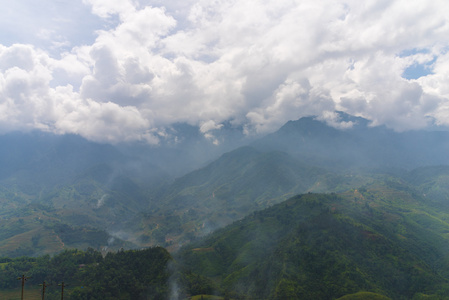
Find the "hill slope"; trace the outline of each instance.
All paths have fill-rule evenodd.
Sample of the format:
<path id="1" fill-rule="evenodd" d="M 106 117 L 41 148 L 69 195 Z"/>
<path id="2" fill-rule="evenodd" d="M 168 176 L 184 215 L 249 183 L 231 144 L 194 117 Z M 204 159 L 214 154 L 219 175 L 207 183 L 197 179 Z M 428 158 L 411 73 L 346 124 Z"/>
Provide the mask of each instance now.
<path id="1" fill-rule="evenodd" d="M 178 143 L 176 139 L 162 141 L 160 149 L 143 145 L 105 145 L 93 143 L 76 136 L 54 136 L 43 133 L 12 133 L 0 137 L 0 223 L 28 222 L 28 226 L 5 227 L 7 239 L 0 242 L 9 246 L 7 253 L 0 245 L 0 254 L 11 253 L 25 241 L 27 245 L 32 245 L 31 237 L 42 235 L 44 240 L 52 241 L 53 232 L 41 230 L 42 214 L 46 213 L 46 219 L 75 228 L 91 228 L 108 233 L 110 238 L 124 239 L 141 246 L 161 245 L 170 246 L 171 250 L 192 239 L 226 225 L 251 213 L 282 201 L 298 193 L 313 192 L 341 192 L 364 184 L 389 172 L 413 183 L 421 194 L 442 204 L 448 201 L 448 173 L 437 169 L 445 167 L 426 167 L 431 163 L 447 163 L 449 146 L 446 132 L 418 132 L 397 133 L 382 127 L 372 128 L 365 119 L 340 114 L 341 120 L 355 124 L 351 129 L 338 130 L 311 117 L 289 122 L 278 131 L 248 146 L 227 153 L 203 167 L 173 180 L 168 174 L 184 174 L 187 167 L 203 165 L 224 150 L 243 143 L 245 138 L 229 125 L 221 137 L 216 131 L 213 135 L 220 140 L 235 136 L 235 144 L 229 141 L 217 148 L 193 126 L 178 126 L 169 136 L 185 134 L 186 138 Z M 423 166 L 412 175 L 404 171 L 415 166 Z M 39 207 L 40 211 L 26 209 L 30 204 Z M 160 158 L 163 168 L 156 165 Z M 181 165 L 183 160 L 189 161 L 186 165 Z M 368 170 L 377 169 L 376 173 Z"/>
<path id="2" fill-rule="evenodd" d="M 312 167 L 300 162 L 289 155 L 280 151 L 262 152 L 250 147 L 243 147 L 227 153 L 205 167 L 190 173 L 178 179 L 157 196 L 154 202 L 150 203 L 150 209 L 129 225 L 139 223 L 142 234 L 148 235 L 150 240 L 165 245 L 176 245 L 197 236 L 201 236 L 241 218 L 254 211 L 259 210 L 280 202 L 296 194 L 311 191 L 339 191 L 346 190 L 352 185 L 364 183 L 367 179 L 361 176 L 348 176 L 331 173 L 322 168 Z M 163 243 L 170 240 L 169 244 Z"/>
<path id="3" fill-rule="evenodd" d="M 146 207 L 147 199 L 147 191 L 156 185 L 158 186 L 166 180 L 162 172 L 154 165 L 138 163 L 132 158 L 124 155 L 111 145 L 93 143 L 76 136 L 58 136 L 42 133 L 12 133 L 0 137 L 0 225 L 2 232 L 0 239 L 0 255 L 18 256 L 23 255 L 35 255 L 58 252 L 63 249 L 76 247 L 83 248 L 90 246 L 95 248 L 132 246 L 130 243 L 122 243 L 114 228 Z M 64 234 L 58 230 L 62 228 L 70 234 Z M 119 243 L 111 243 L 112 239 Z"/>
<path id="4" fill-rule="evenodd" d="M 406 185 L 397 181 L 387 180 L 341 194 L 307 194 L 292 198 L 280 204 L 253 214 L 183 249 L 178 257 L 191 271 L 220 280 L 224 289 L 231 295 L 244 295 L 261 299 L 285 299 L 289 298 L 320 299 L 331 299 L 363 291 L 375 292 L 396 299 L 410 299 L 417 295 L 432 294 L 444 295 L 448 291 L 449 259 L 446 250 L 449 245 L 449 214 L 437 210 Z"/>

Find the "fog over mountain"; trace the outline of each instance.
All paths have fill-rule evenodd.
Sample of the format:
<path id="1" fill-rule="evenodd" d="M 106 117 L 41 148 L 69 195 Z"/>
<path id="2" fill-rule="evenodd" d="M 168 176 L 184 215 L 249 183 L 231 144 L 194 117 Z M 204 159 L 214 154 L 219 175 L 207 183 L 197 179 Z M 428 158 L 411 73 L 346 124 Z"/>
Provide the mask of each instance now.
<path id="1" fill-rule="evenodd" d="M 311 299 L 356 299 L 362 297 L 405 299 L 438 299 L 449 293 L 449 267 L 447 255 L 449 219 L 449 37 L 449 1 L 305 0 L 278 1 L 196 0 L 41 0 L 38 5 L 32 0 L 18 0 L 3 4 L 0 14 L 0 248 L 2 288 L 11 289 L 10 281 L 27 271 L 36 273 L 36 278 L 48 278 L 46 264 L 53 263 L 52 270 L 67 269 L 50 278 L 58 280 L 67 275 L 73 282 L 73 296 L 94 299 L 108 290 L 109 299 L 116 297 L 153 298 L 146 287 L 154 285 L 153 293 L 174 298 L 216 293 L 224 298 Z M 121 280 L 109 280 L 101 268 L 137 283 L 127 271 L 117 271 L 113 265 L 129 266 L 128 260 L 157 263 L 158 276 L 143 277 L 137 292 L 120 292 Z M 107 256 L 108 251 L 163 246 L 144 252 L 123 251 Z M 38 260 L 17 257 L 50 255 Z M 86 269 L 79 268 L 84 259 L 91 259 Z M 143 253 L 154 253 L 154 257 L 141 258 Z M 85 254 L 65 249 L 86 249 Z M 81 280 L 78 274 L 92 274 Z M 170 258 L 177 252 L 178 263 Z"/>
<path id="2" fill-rule="evenodd" d="M 252 143 L 255 147 L 265 150 L 279 150 L 287 152 L 298 158 L 306 161 L 311 164 L 324 167 L 351 168 L 403 168 L 408 170 L 421 166 L 449 164 L 449 131 L 423 131 L 415 130 L 404 132 L 396 132 L 384 126 L 371 127 L 368 120 L 359 117 L 355 117 L 336 111 L 337 119 L 343 124 L 352 125 L 339 130 L 320 121 L 315 117 L 306 117 L 296 121 L 290 121 L 277 131 Z"/>
<path id="3" fill-rule="evenodd" d="M 363 168 L 393 168 L 409 170 L 421 166 L 449 164 L 449 132 L 420 130 L 396 132 L 383 126 L 372 127 L 367 119 L 351 116 L 341 112 L 334 112 L 341 124 L 351 124 L 351 127 L 337 129 L 316 117 L 305 117 L 295 121 L 289 121 L 277 131 L 257 139 L 245 136 L 240 129 L 230 125 L 222 128 L 215 137 L 220 143 L 214 143 L 202 134 L 201 128 L 185 124 L 178 124 L 171 127 L 166 139 L 157 146 L 134 142 L 122 143 L 114 145 L 92 142 L 76 135 L 56 135 L 36 131 L 28 133 L 14 132 L 0 136 L 0 162 L 2 167 L 0 171 L 0 179 L 14 178 L 18 181 L 31 181 L 44 187 L 67 183 L 94 166 L 104 164 L 115 170 L 116 174 L 123 172 L 138 179 L 143 184 L 149 184 L 157 178 L 168 181 L 205 166 L 218 158 L 224 153 L 248 145 L 263 152 L 272 151 L 282 151 L 311 166 L 318 166 L 326 169 L 341 170 Z"/>
<path id="4" fill-rule="evenodd" d="M 405 300 L 414 295 L 443 295 L 446 290 L 446 264 L 436 263 L 445 257 L 447 211 L 449 203 L 449 132 L 424 130 L 397 132 L 384 126 L 374 126 L 369 120 L 335 111 L 333 119 L 341 125 L 337 128 L 316 115 L 289 121 L 275 131 L 259 138 L 251 138 L 243 134 L 241 128 L 226 124 L 214 137 L 219 144 L 204 136 L 200 127 L 186 124 L 172 125 L 166 139 L 157 146 L 142 142 L 130 142 L 114 144 L 93 142 L 78 135 L 56 135 L 39 131 L 27 132 L 11 132 L 0 136 L 0 256 L 18 257 L 60 253 L 67 249 L 93 249 L 104 255 L 111 250 L 161 246 L 177 256 L 179 272 L 188 266 L 199 275 L 175 275 L 183 293 L 208 293 L 242 295 L 257 295 L 263 298 L 285 299 L 285 295 L 324 295 L 331 297 L 366 291 Z M 314 263 L 302 263 L 292 255 L 308 256 Z M 328 276 L 328 272 L 341 274 L 338 285 Z M 313 287 L 324 279 L 327 287 L 319 291 Z M 383 267 L 388 269 L 391 280 L 384 280 Z M 181 283 L 185 276 L 198 283 Z M 331 262 L 337 260 L 343 264 L 323 263 L 321 257 Z M 286 274 L 281 267 L 285 262 L 290 266 Z M 269 284 L 262 284 L 257 278 L 263 278 Z M 260 263 L 270 257 L 271 263 Z M 362 253 L 370 253 L 362 259 Z M 334 289 L 335 284 L 343 288 Z"/>
<path id="5" fill-rule="evenodd" d="M 383 126 L 374 126 L 366 119 L 335 111 L 336 120 L 351 127 L 336 129 L 317 117 L 307 117 L 288 122 L 278 130 L 258 139 L 251 139 L 232 125 L 224 126 L 215 137 L 220 143 L 214 143 L 202 134 L 200 127 L 182 124 L 171 127 L 170 138 L 156 146 L 145 143 L 131 142 L 113 145 L 93 142 L 76 135 L 56 135 L 37 131 L 29 133 L 14 132 L 0 136 L 0 195 L 5 223 L 11 218 L 18 220 L 23 217 L 28 205 L 37 205 L 38 210 L 51 210 L 52 217 L 69 226 L 90 226 L 106 232 L 115 239 L 128 241 L 136 245 L 151 245 L 160 244 L 177 248 L 191 239 L 205 234 L 241 218 L 254 211 L 263 209 L 297 194 L 309 192 L 340 192 L 367 184 L 379 176 L 396 176 L 416 185 L 423 194 L 430 195 L 436 201 L 444 203 L 449 195 L 445 186 L 447 172 L 444 166 L 449 165 L 449 132 L 420 130 L 396 132 Z M 30 233 L 35 230 L 34 219 L 30 219 Z M 427 171 L 428 181 L 421 179 Z M 17 233 L 11 232 L 11 239 Z"/>

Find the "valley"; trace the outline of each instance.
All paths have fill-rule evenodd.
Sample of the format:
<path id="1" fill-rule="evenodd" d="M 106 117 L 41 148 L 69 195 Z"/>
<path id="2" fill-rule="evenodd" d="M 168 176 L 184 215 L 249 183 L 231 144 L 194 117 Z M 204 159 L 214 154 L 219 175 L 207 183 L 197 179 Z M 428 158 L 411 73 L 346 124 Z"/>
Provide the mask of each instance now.
<path id="1" fill-rule="evenodd" d="M 371 127 L 366 120 L 340 113 L 340 119 L 355 125 L 345 130 L 336 129 L 311 117 L 289 122 L 271 135 L 246 141 L 241 137 L 219 146 L 201 159 L 196 149 L 209 149 L 209 141 L 186 126 L 192 138 L 175 145 L 170 143 L 147 149 L 141 145 L 111 145 L 94 143 L 75 136 L 55 136 L 42 133 L 12 134 L 1 136 L 0 207 L 0 257 L 11 259 L 53 257 L 74 249 L 95 251 L 103 256 L 135 249 L 164 247 L 176 266 L 171 272 L 185 295 L 215 295 L 230 299 L 285 299 L 297 297 L 307 299 L 337 299 L 370 292 L 374 298 L 409 299 L 439 298 L 449 292 L 449 258 L 445 251 L 449 245 L 449 139 L 447 132 L 395 132 L 384 127 Z M 171 289 L 164 285 L 163 294 Z"/>

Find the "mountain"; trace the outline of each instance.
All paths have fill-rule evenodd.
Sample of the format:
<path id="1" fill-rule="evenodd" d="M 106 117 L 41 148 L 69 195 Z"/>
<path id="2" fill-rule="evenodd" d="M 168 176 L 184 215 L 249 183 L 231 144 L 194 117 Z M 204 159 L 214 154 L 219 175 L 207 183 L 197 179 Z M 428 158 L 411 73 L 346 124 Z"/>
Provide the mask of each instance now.
<path id="1" fill-rule="evenodd" d="M 137 142 L 112 145 L 93 142 L 73 134 L 59 135 L 37 131 L 24 133 L 16 132 L 0 135 L 0 185 L 18 186 L 21 191 L 27 191 L 31 194 L 35 194 L 52 187 L 71 183 L 79 177 L 98 165 L 105 165 L 136 180 L 145 185 L 159 186 L 164 182 L 172 179 L 176 176 L 181 176 L 214 160 L 224 153 L 244 144 L 248 141 L 238 129 L 228 124 L 223 125 L 219 131 L 211 130 L 207 139 L 199 127 L 182 124 L 175 124 L 164 132 L 160 132 L 158 136 L 160 141 L 158 145 L 152 145 Z"/>
<path id="2" fill-rule="evenodd" d="M 179 178 L 169 185 L 150 202 L 150 208 L 128 224 L 128 231 L 138 232 L 142 235 L 147 237 L 148 243 L 158 243 L 174 249 L 196 236 L 201 236 L 241 218 L 251 213 L 282 201 L 296 194 L 312 191 L 339 191 L 346 190 L 356 184 L 364 183 L 368 179 L 363 176 L 335 174 L 324 169 L 310 166 L 295 159 L 286 153 L 278 151 L 263 152 L 248 146 L 223 154 L 220 158 L 204 167 Z"/>
<path id="3" fill-rule="evenodd" d="M 402 299 L 437 298 L 448 293 L 449 260 L 445 251 L 448 247 L 449 194 L 448 133 L 427 131 L 395 132 L 385 127 L 371 127 L 367 120 L 339 113 L 340 121 L 349 126 L 345 129 L 337 129 L 312 117 L 289 122 L 277 131 L 243 146 L 245 138 L 229 124 L 212 130 L 181 124 L 160 135 L 160 147 L 136 143 L 116 145 L 94 143 L 73 135 L 59 136 L 42 133 L 11 133 L 0 137 L 0 256 L 33 256 L 57 253 L 65 249 L 93 247 L 104 254 L 111 250 L 161 245 L 174 252 L 184 246 L 175 259 L 184 264 L 189 293 L 211 293 L 216 282 L 216 292 L 230 298 L 248 297 L 281 299 L 296 298 L 334 299 L 383 298 Z"/>
<path id="4" fill-rule="evenodd" d="M 449 291 L 449 262 L 446 250 L 449 245 L 448 211 L 441 211 L 415 192 L 412 187 L 398 179 L 386 178 L 360 188 L 337 194 L 307 194 L 296 196 L 282 203 L 252 214 L 210 235 L 183 248 L 176 257 L 188 270 L 215 279 L 229 297 L 247 297 L 264 299 L 351 299 L 374 293 L 381 299 L 381 295 L 394 299 L 423 299 L 427 297 L 444 298 Z"/>
<path id="5" fill-rule="evenodd" d="M 159 186 L 168 179 L 161 169 L 148 163 L 140 163 L 134 158 L 125 155 L 112 145 L 94 143 L 74 135 L 59 136 L 45 133 L 32 132 L 30 133 L 12 133 L 0 136 L 0 226 L 2 230 L 2 236 L 0 240 L 0 255 L 16 256 L 25 254 L 29 255 L 56 252 L 67 247 L 79 247 L 84 248 L 91 246 L 100 249 L 107 247 L 129 247 L 135 245 L 121 241 L 121 236 L 116 234 L 114 226 L 139 212 L 147 201 L 147 190 Z M 70 232 L 69 236 L 63 232 Z"/>
<path id="6" fill-rule="evenodd" d="M 133 244 L 142 246 L 163 245 L 173 250 L 191 240 L 220 228 L 253 212 L 271 206 L 299 193 L 314 192 L 342 192 L 368 183 L 387 174 L 408 181 L 416 180 L 417 192 L 439 200 L 442 206 L 448 199 L 447 174 L 430 165 L 447 164 L 448 143 L 447 132 L 429 132 L 419 131 L 398 133 L 383 127 L 370 127 L 368 120 L 339 113 L 340 120 L 354 125 L 342 131 L 312 117 L 289 122 L 277 131 L 242 147 L 237 147 L 251 140 L 244 137 L 241 130 L 230 123 L 208 128 L 178 124 L 158 134 L 159 146 L 152 146 L 136 143 L 113 145 L 93 143 L 75 135 L 58 136 L 46 133 L 11 133 L 0 136 L 0 222 L 30 222 L 20 230 L 7 227 L 8 251 L 0 253 L 13 253 L 25 240 L 27 245 L 32 245 L 32 238 L 40 223 L 32 221 L 45 212 L 48 220 L 78 230 L 91 228 L 107 233 L 108 239 L 125 240 Z M 53 230 L 43 231 L 40 236 L 50 239 L 56 236 Z M 27 209 L 29 205 L 40 208 L 39 212 Z M 88 238 L 81 244 L 88 245 L 92 239 Z M 408 172 L 418 166 L 414 176 Z M 96 245 L 101 248 L 109 245 L 102 240 L 102 246 Z M 435 176 L 425 176 L 435 171 Z"/>
<path id="7" fill-rule="evenodd" d="M 237 126 L 233 126 L 230 122 L 226 122 L 217 128 L 203 132 L 200 127 L 181 123 L 175 124 L 161 132 L 157 133 L 158 145 L 149 145 L 145 143 L 133 142 L 135 143 L 122 143 L 115 146 L 126 155 L 134 157 L 142 162 L 146 162 L 158 166 L 173 178 L 182 176 L 194 170 L 202 167 L 218 158 L 222 154 L 228 152 L 245 145 L 254 139 L 254 137 L 243 135 L 243 128 Z"/>
<path id="8" fill-rule="evenodd" d="M 65 247 L 82 247 L 93 246 L 97 249 L 113 246 L 109 240 L 115 240 L 117 245 L 125 245 L 121 240 L 130 240 L 141 243 L 132 231 L 123 231 L 124 224 L 143 211 L 147 211 L 151 207 L 151 202 L 164 186 L 172 181 L 174 174 L 180 175 L 211 160 L 236 143 L 241 143 L 242 138 L 231 125 L 226 125 L 221 135 L 215 132 L 214 138 L 222 145 L 216 146 L 200 132 L 200 128 L 183 124 L 178 124 L 165 134 L 158 147 L 134 143 L 115 145 L 95 143 L 74 135 L 57 135 L 39 132 L 16 132 L 0 135 L 0 226 L 4 225 L 4 239 L 0 241 L 0 254 L 13 256 L 22 254 L 35 255 L 57 251 Z M 95 241 L 89 236 L 81 235 L 86 239 L 74 243 L 64 239 L 52 229 L 55 222 L 72 230 L 97 230 L 106 236 Z M 9 227 L 9 222 L 14 224 L 20 220 L 25 226 Z M 44 249 L 44 241 L 48 241 L 48 248 Z M 31 247 L 37 244 L 38 237 L 40 242 L 39 247 Z M 38 207 L 39 211 L 32 209 L 28 207 Z"/>
<path id="9" fill-rule="evenodd" d="M 32 204 L 25 206 L 12 211 L 2 212 L 0 223 L 1 234 L 0 235 L 0 255 L 3 257 L 9 257 L 32 256 L 57 253 L 65 249 L 74 249 L 72 248 L 84 249 L 91 247 L 100 250 L 117 250 L 121 248 L 126 248 L 135 247 L 137 246 L 112 235 L 94 224 L 87 222 L 76 225 L 71 224 L 70 221 L 63 217 L 55 210 L 47 206 Z M 87 221 L 84 217 L 78 221 Z M 66 214 L 71 215 L 68 211 Z"/>
<path id="10" fill-rule="evenodd" d="M 102 163 L 108 163 L 121 161 L 125 158 L 110 145 L 92 143 L 74 135 L 69 135 L 59 136 L 43 133 L 11 133 L 6 135 L 0 136 L 0 180 L 3 185 L 15 186 L 22 191 L 31 194 L 38 193 L 44 189 L 70 182 L 76 175 L 95 164 Z"/>
<path id="11" fill-rule="evenodd" d="M 282 201 L 298 193 L 311 192 L 337 192 L 349 189 L 370 181 L 374 178 L 388 174 L 396 176 L 406 176 L 409 170 L 427 165 L 448 163 L 449 137 L 448 132 L 431 132 L 419 131 L 398 133 L 384 127 L 371 127 L 368 120 L 339 112 L 340 121 L 353 126 L 343 129 L 337 129 L 313 117 L 307 117 L 288 122 L 277 131 L 253 142 L 247 146 L 228 152 L 204 167 L 180 177 L 152 198 L 149 209 L 127 225 L 130 231 L 138 231 L 151 243 L 159 243 L 166 246 L 178 244 L 219 228 L 252 212 Z"/>
<path id="12" fill-rule="evenodd" d="M 405 175 L 404 179 L 412 184 L 417 187 L 424 197 L 433 201 L 437 202 L 445 208 L 449 205 L 449 165 L 441 165 L 439 166 L 433 166 L 421 167 L 414 170 Z"/>
<path id="13" fill-rule="evenodd" d="M 341 122 L 351 122 L 352 127 L 344 129 L 338 129 L 330 126 L 314 117 L 305 117 L 295 121 L 289 121 L 277 131 L 256 141 L 252 145 L 256 148 L 263 151 L 270 151 L 274 150 L 283 151 L 298 159 L 305 161 L 312 165 L 339 170 L 351 168 L 374 168 L 379 169 L 392 168 L 400 168 L 410 170 L 418 167 L 432 165 L 449 164 L 449 131 L 416 131 L 396 132 L 383 126 L 370 127 L 368 120 L 359 117 L 355 117 L 339 112 Z"/>

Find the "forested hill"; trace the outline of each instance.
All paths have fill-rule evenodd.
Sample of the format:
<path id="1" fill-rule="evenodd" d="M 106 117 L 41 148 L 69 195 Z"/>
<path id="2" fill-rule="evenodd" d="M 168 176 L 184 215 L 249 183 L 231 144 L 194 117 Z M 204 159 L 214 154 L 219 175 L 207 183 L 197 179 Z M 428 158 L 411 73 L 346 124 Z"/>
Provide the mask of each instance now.
<path id="1" fill-rule="evenodd" d="M 191 272 L 182 272 L 169 253 L 163 248 L 157 247 L 137 250 L 122 250 L 115 252 L 110 252 L 105 256 L 100 252 L 90 248 L 84 251 L 78 250 L 66 250 L 52 257 L 48 255 L 36 257 L 0 258 L 0 299 L 19 299 L 21 294 L 21 279 L 24 278 L 24 299 L 41 299 L 43 290 L 42 286 L 45 281 L 45 299 L 52 300 L 58 300 L 62 298 L 62 284 L 64 284 L 64 299 L 75 300 L 83 300 L 90 299 L 95 300 L 137 299 L 145 300 L 186 299 L 191 295 L 220 293 L 213 282 L 209 279 Z"/>
<path id="2" fill-rule="evenodd" d="M 36 294 L 35 290 L 39 289 L 39 285 L 45 281 L 47 285 L 45 299 L 61 299 L 61 287 L 57 285 L 65 282 L 65 299 L 167 299 L 169 295 L 169 279 L 171 275 L 168 267 L 171 257 L 164 248 L 151 248 L 143 250 L 123 251 L 111 253 L 103 257 L 101 253 L 90 248 L 86 251 L 74 250 L 67 250 L 53 257 L 45 256 L 34 258 L 23 257 L 14 259 L 2 258 L 0 274 L 0 298 L 5 289 L 11 291 L 15 290 L 17 295 L 20 296 L 20 282 L 17 278 L 23 275 L 27 278 L 25 283 L 27 294 Z"/>
<path id="3" fill-rule="evenodd" d="M 245 139 L 229 126 L 219 139 L 235 138 L 235 143 L 229 142 L 209 153 L 213 147 L 197 128 L 190 126 L 179 126 L 173 133 L 185 133 L 185 139 L 177 143 L 166 140 L 158 148 L 140 144 L 110 145 L 93 143 L 75 135 L 59 136 L 42 133 L 12 133 L 0 136 L 0 255 L 10 256 L 54 254 L 64 249 L 93 247 L 98 250 L 105 248 L 112 250 L 135 247 L 165 246 L 171 251 L 197 237 L 224 226 L 253 212 L 281 202 L 297 194 L 311 192 L 339 192 L 358 187 L 382 176 L 395 176 L 414 185 L 419 192 L 429 199 L 443 203 L 449 201 L 448 178 L 449 140 L 447 132 L 427 132 L 421 131 L 397 133 L 384 127 L 370 127 L 367 120 L 339 113 L 340 120 L 353 126 L 340 130 L 311 117 L 289 122 L 277 131 L 247 146 L 237 148 L 218 156 L 223 151 L 244 143 Z M 182 161 L 191 162 L 181 167 Z M 184 175 L 174 179 L 173 174 Z"/>
<path id="4" fill-rule="evenodd" d="M 311 166 L 297 160 L 285 152 L 275 151 L 264 152 L 248 146 L 239 148 L 223 155 L 218 159 L 204 167 L 177 179 L 155 198 L 147 212 L 138 215 L 132 222 L 128 223 L 130 227 L 153 243 L 159 243 L 168 246 L 176 246 L 184 243 L 196 236 L 201 236 L 244 217 L 256 210 L 260 210 L 285 200 L 294 195 L 311 191 L 318 191 L 322 192 L 346 190 L 352 186 L 357 186 L 370 179 L 363 176 L 332 173 L 322 168 Z"/>
<path id="5" fill-rule="evenodd" d="M 340 193 L 322 194 L 309 193 L 296 196 L 264 210 L 258 211 L 182 248 L 173 258 L 164 248 L 110 252 L 105 256 L 95 250 L 66 250 L 52 257 L 48 255 L 34 258 L 1 258 L 0 289 L 19 292 L 17 277 L 23 274 L 31 278 L 26 284 L 38 290 L 38 284 L 45 280 L 51 287 L 47 290 L 49 299 L 59 299 L 60 290 L 57 284 L 63 281 L 69 286 L 67 290 L 68 299 L 183 299 L 189 295 L 217 295 L 219 299 L 443 299 L 449 292 L 449 236 L 449 215 L 446 203 L 432 200 L 417 191 L 420 186 L 428 188 L 421 176 L 430 170 L 424 169 L 413 174 L 418 186 L 413 188 L 403 181 L 392 177 L 384 177 L 360 188 Z M 440 176 L 447 174 L 441 170 Z"/>
<path id="6" fill-rule="evenodd" d="M 370 292 L 396 299 L 421 299 L 433 294 L 437 300 L 449 294 L 449 259 L 447 252 L 449 245 L 449 212 L 441 210 L 400 182 L 387 180 L 374 183 L 363 188 L 339 194 L 308 194 L 297 196 L 265 210 L 257 212 L 203 239 L 184 248 L 177 259 L 193 271 L 218 280 L 227 294 L 237 297 L 252 297 L 258 299 L 332 299 L 362 292 Z"/>

